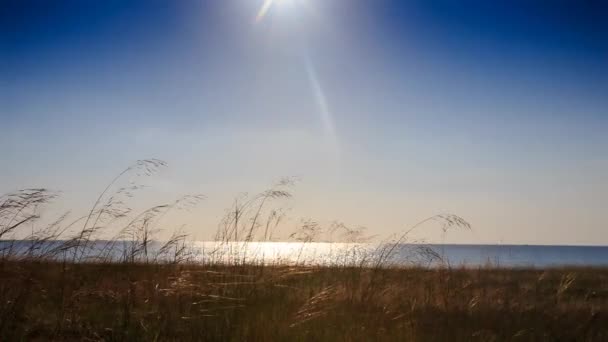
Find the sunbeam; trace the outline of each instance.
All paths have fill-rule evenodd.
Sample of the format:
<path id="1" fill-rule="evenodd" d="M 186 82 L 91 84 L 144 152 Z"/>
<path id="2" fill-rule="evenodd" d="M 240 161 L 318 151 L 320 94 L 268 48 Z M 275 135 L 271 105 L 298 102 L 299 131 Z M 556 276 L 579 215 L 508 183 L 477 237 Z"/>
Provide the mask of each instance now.
<path id="1" fill-rule="evenodd" d="M 263 4 L 257 14 L 256 17 L 255 21 L 258 22 L 259 22 L 264 18 L 268 11 L 271 7 L 275 1 L 276 0 L 265 0 Z"/>
<path id="2" fill-rule="evenodd" d="M 339 151 L 337 137 L 332 114 L 329 108 L 328 102 L 322 87 L 314 64 L 308 54 L 306 46 L 302 50 L 303 61 L 306 74 L 317 109 L 318 109 L 324 136 L 330 146 L 330 150 L 334 152 L 336 159 Z M 268 13 L 270 9 L 280 1 L 290 1 L 288 0 L 265 0 L 256 16 L 256 24 L 262 21 Z"/>
<path id="3" fill-rule="evenodd" d="M 315 67 L 308 55 L 304 55 L 304 62 L 307 75 L 315 101 L 319 111 L 321 121 L 326 138 L 328 138 L 332 145 L 332 147 L 337 153 L 338 147 L 337 138 L 332 115 L 323 89 L 319 81 Z"/>

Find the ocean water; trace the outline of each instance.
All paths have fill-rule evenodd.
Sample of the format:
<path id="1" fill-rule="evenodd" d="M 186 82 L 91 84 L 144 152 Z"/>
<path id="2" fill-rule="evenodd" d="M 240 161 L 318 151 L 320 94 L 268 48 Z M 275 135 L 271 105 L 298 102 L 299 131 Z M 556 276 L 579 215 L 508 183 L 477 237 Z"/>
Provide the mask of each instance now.
<path id="1" fill-rule="evenodd" d="M 193 262 L 208 263 L 239 263 L 304 265 L 347 266 L 359 265 L 374 266 L 378 264 L 397 266 L 429 266 L 444 265 L 474 267 L 490 265 L 497 267 L 534 267 L 539 268 L 569 266 L 608 266 L 608 246 L 562 246 L 540 245 L 460 245 L 450 244 L 438 245 L 434 244 L 422 245 L 405 244 L 395 245 L 386 245 L 366 243 L 280 242 L 190 242 L 179 256 Z M 108 241 L 95 241 L 85 250 L 79 250 L 78 254 L 84 260 L 95 260 L 103 257 L 107 260 L 119 261 L 132 256 L 137 260 L 161 260 L 172 261 L 176 256 L 174 247 L 159 254 L 162 242 L 151 242 L 146 251 L 134 248 L 130 241 L 118 241 L 109 246 Z M 58 252 L 64 241 L 48 241 L 32 250 L 32 241 L 0 241 L 0 253 L 18 255 L 24 255 L 29 251 L 35 255 L 47 253 L 55 258 L 73 258 L 73 251 Z"/>

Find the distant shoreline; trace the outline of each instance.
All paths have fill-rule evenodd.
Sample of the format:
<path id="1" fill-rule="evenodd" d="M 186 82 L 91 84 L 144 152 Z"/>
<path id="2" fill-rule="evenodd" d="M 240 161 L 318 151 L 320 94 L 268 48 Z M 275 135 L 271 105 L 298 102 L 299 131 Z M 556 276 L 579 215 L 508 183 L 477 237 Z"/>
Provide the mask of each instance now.
<path id="1" fill-rule="evenodd" d="M 313 242 L 199 241 L 184 241 L 180 248 L 180 258 L 193 263 L 216 264 L 231 264 L 237 262 L 243 264 L 326 266 L 358 266 L 375 267 L 377 263 L 387 267 L 421 266 L 434 267 L 444 265 L 472 268 L 491 265 L 504 268 L 556 268 L 568 266 L 579 267 L 608 267 L 608 246 L 528 245 L 449 244 L 417 244 Z M 132 262 L 156 260 L 165 262 L 171 260 L 172 249 L 165 249 L 166 242 L 151 240 L 142 245 L 130 240 L 91 240 L 77 251 L 77 257 L 83 261 L 94 260 L 117 263 L 127 261 Z M 55 254 L 49 259 L 73 261 L 75 250 L 64 250 L 64 245 L 69 246 L 70 240 L 49 240 L 42 242 L 34 240 L 0 240 L 0 252 L 7 250 L 18 259 L 35 257 L 39 255 Z"/>

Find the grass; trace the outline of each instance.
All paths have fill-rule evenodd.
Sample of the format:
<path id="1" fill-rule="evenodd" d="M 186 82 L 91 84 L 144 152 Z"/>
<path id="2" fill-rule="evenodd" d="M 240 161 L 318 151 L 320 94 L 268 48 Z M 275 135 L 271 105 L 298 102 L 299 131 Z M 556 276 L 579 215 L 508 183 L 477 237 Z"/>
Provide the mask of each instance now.
<path id="1" fill-rule="evenodd" d="M 501 340 L 608 340 L 608 269 L 576 268 L 543 270 L 521 269 L 450 269 L 396 268 L 378 269 L 355 267 L 304 267 L 239 265 L 235 266 L 171 264 L 62 263 L 61 262 L 3 261 L 0 267 L 0 293 L 1 307 L 0 340 L 115 340 L 294 341 L 324 341 L 417 340 L 421 341 L 472 340 L 486 341 Z"/>
<path id="2" fill-rule="evenodd" d="M 71 219 L 68 212 L 47 223 L 41 223 L 40 210 L 58 195 L 46 189 L 23 189 L 0 197 L 0 341 L 30 340 L 161 341 L 362 341 L 385 340 L 403 341 L 588 340 L 608 340 L 608 268 L 568 268 L 543 270 L 482 267 L 475 269 L 453 268 L 441 261 L 441 255 L 423 245 L 413 251 L 412 257 L 435 262 L 435 268 L 398 268 L 392 262 L 399 244 L 417 242 L 409 239 L 410 232 L 428 223 L 439 224 L 444 234 L 453 229 L 470 229 L 469 223 L 456 215 L 442 214 L 428 218 L 401 233 L 380 241 L 378 249 L 343 266 L 268 265 L 250 264 L 243 250 L 232 250 L 235 240 L 242 246 L 254 241 L 271 241 L 285 220 L 286 211 L 276 204 L 291 197 L 292 180 L 284 180 L 260 194 L 238 196 L 219 225 L 215 236 L 220 246 L 230 247 L 228 259 L 220 247 L 206 263 L 195 263 L 196 257 L 189 247 L 187 234 L 177 228 L 167 240 L 159 241 L 155 238 L 162 229 L 165 215 L 193 208 L 205 197 L 194 193 L 136 213 L 127 203 L 144 186 L 132 181 L 137 177 L 150 176 L 166 165 L 163 161 L 151 159 L 139 161 L 119 174 L 104 188 L 85 215 Z M 311 219 L 304 219 L 289 237 L 303 246 L 314 241 L 368 242 L 370 238 L 362 227 L 353 228 L 338 222 L 326 227 Z M 126 185 L 119 185 L 127 174 L 131 181 Z"/>

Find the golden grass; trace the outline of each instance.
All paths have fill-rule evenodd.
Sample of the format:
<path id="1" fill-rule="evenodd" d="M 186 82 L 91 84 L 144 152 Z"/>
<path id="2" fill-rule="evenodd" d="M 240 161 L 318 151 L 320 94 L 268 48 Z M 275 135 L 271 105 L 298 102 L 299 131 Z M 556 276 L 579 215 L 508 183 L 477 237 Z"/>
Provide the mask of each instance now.
<path id="1" fill-rule="evenodd" d="M 153 264 L 74 264 L 45 261 L 7 261 L 0 264 L 0 340 L 113 340 L 296 341 L 328 341 L 417 340 L 421 341 L 566 340 L 608 340 L 608 269 L 576 268 L 541 270 L 494 269 L 490 268 L 468 269 L 395 269 L 256 266 L 216 266 Z"/>
<path id="2" fill-rule="evenodd" d="M 402 341 L 587 340 L 608 341 L 608 268 L 571 268 L 543 270 L 504 269 L 392 268 L 392 259 L 400 244 L 411 243 L 408 233 L 427 223 L 439 224 L 444 234 L 453 229 L 471 229 L 469 223 L 455 214 L 440 214 L 425 219 L 403 232 L 381 241 L 380 248 L 363 261 L 348 263 L 359 267 L 264 266 L 247 264 L 244 256 L 226 265 L 211 261 L 204 265 L 189 263 L 195 259 L 188 247 L 187 235 L 178 230 L 167 240 L 155 245 L 154 235 L 165 228 L 161 219 L 169 213 L 189 209 L 205 198 L 201 194 L 188 195 L 137 213 L 126 202 L 143 187 L 137 183 L 120 186 L 125 176 L 150 175 L 167 164 L 159 159 L 140 160 L 116 176 L 97 197 L 87 214 L 71 219 L 68 213 L 40 226 L 39 210 L 58 196 L 46 189 L 24 189 L 0 196 L 0 341 L 36 340 L 151 341 L 363 341 L 387 340 Z M 274 206 L 279 201 L 291 198 L 291 180 L 285 180 L 256 195 L 237 197 L 218 227 L 216 239 L 220 243 L 270 241 L 285 218 L 285 210 Z M 307 219 L 289 237 L 304 244 L 333 236 L 344 242 L 364 242 L 369 240 L 363 227 L 350 228 L 339 222 L 325 228 L 315 221 Z M 421 244 L 416 253 L 437 261 L 442 256 Z"/>

